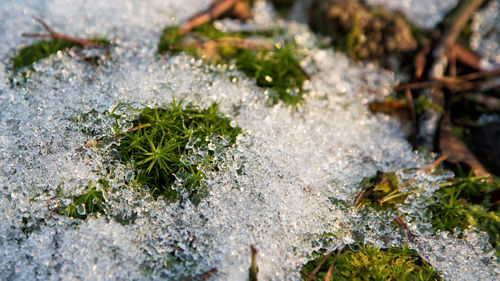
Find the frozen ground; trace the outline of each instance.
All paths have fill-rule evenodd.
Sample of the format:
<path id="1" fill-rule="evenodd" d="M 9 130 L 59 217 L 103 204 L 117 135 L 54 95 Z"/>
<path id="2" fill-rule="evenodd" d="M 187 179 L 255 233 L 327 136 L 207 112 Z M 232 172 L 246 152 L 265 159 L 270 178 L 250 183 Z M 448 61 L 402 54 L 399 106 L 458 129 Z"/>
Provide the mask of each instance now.
<path id="1" fill-rule="evenodd" d="M 421 246 L 413 245 L 449 280 L 495 280 L 500 270 L 484 234 L 471 230 L 462 241 L 444 233 L 434 234 L 424 213 L 430 196 L 448 173 L 429 175 L 418 169 L 431 161 L 413 153 L 394 120 L 368 113 L 367 100 L 387 95 L 396 81 L 394 75 L 371 65 L 355 65 L 343 55 L 310 47 L 315 38 L 303 25 L 288 25 L 290 35 L 307 49 L 303 64 L 312 77 L 306 85 L 311 91 L 303 106 L 295 110 L 280 104 L 273 107 L 266 106 L 266 93 L 232 67 L 213 69 L 186 55 L 159 57 L 156 53 L 156 43 L 164 26 L 180 22 L 206 7 L 209 1 L 62 1 L 18 1 L 1 1 L 0 8 L 0 122 L 0 280 L 65 279 L 107 280 L 126 279 L 172 279 L 204 272 L 214 267 L 218 269 L 215 280 L 246 280 L 250 263 L 250 245 L 254 244 L 259 250 L 258 262 L 260 280 L 299 280 L 299 267 L 308 260 L 312 251 L 322 246 L 333 247 L 353 242 L 371 242 L 381 246 L 399 245 L 408 241 L 393 222 L 394 212 L 377 213 L 365 209 L 355 211 L 351 203 L 359 189 L 357 185 L 363 177 L 372 175 L 378 170 L 397 171 L 401 179 L 416 178 L 417 192 L 398 208 L 415 234 L 420 235 Z M 219 170 L 206 176 L 211 193 L 200 205 L 170 204 L 151 198 L 146 190 L 139 190 L 128 184 L 131 176 L 130 169 L 118 163 L 115 152 L 105 148 L 77 151 L 91 136 L 82 131 L 110 135 L 113 126 L 104 113 L 118 106 L 117 112 L 124 115 L 121 127 L 125 130 L 136 113 L 130 106 L 165 105 L 175 96 L 205 107 L 213 101 L 219 101 L 221 110 L 245 131 L 219 164 Z M 59 32 L 82 36 L 100 35 L 117 40 L 108 54 L 97 52 L 61 52 L 36 64 L 31 78 L 17 86 L 9 85 L 9 59 L 19 47 L 33 41 L 19 36 L 23 32 L 42 31 L 31 16 L 43 18 Z M 112 186 L 103 192 L 109 205 L 108 213 L 82 221 L 57 215 L 52 211 L 61 199 L 81 194 L 87 183 L 106 177 Z M 96 67 L 82 61 L 82 54 L 104 56 L 104 64 Z M 336 234 L 328 242 L 320 237 L 324 231 Z M 270 17 L 261 17 L 262 25 Z"/>

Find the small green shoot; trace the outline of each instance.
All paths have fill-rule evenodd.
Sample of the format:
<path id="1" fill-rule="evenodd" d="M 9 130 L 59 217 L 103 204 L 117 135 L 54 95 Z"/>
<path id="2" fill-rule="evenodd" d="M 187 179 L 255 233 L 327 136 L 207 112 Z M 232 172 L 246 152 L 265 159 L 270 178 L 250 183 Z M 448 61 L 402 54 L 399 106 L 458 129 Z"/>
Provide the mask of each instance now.
<path id="1" fill-rule="evenodd" d="M 490 242 L 496 250 L 496 255 L 500 257 L 500 211 L 498 207 L 498 194 L 500 191 L 500 184 L 487 181 L 483 178 L 479 177 L 467 176 L 469 177 L 456 178 L 452 181 L 445 183 L 441 187 L 436 193 L 438 202 L 429 206 L 429 211 L 432 218 L 432 224 L 435 230 L 443 230 L 453 232 L 458 228 L 463 230 L 471 226 L 473 226 L 488 233 Z"/>
<path id="2" fill-rule="evenodd" d="M 218 104 L 212 104 L 208 109 L 202 110 L 192 106 L 182 107 L 182 102 L 177 103 L 173 100 L 169 108 L 145 108 L 134 122 L 135 129 L 124 133 L 119 145 L 114 146 L 122 157 L 123 163 L 132 163 L 136 171 L 135 178 L 137 184 L 148 186 L 154 197 L 162 196 L 171 200 L 179 199 L 182 194 L 187 194 L 189 199 L 195 203 L 203 196 L 202 192 L 204 169 L 213 168 L 214 157 L 223 152 L 225 147 L 229 146 L 235 142 L 237 136 L 242 130 L 236 126 L 233 127 L 231 121 L 218 113 Z"/>
<path id="3" fill-rule="evenodd" d="M 396 204 L 404 202 L 408 195 L 408 192 L 401 192 L 399 182 L 396 175 L 392 172 L 390 173 L 377 171 L 377 174 L 371 177 L 364 178 L 359 185 L 363 188 L 354 201 L 356 208 L 367 205 L 377 210 L 385 210 L 389 208 L 393 208 Z"/>
<path id="4" fill-rule="evenodd" d="M 327 280 L 338 281 L 347 280 L 406 280 L 411 281 L 422 280 L 442 280 L 437 272 L 419 256 L 417 252 L 406 247 L 396 247 L 385 249 L 381 249 L 368 245 L 358 247 L 354 250 L 349 248 L 341 251 L 337 251 L 337 255 L 331 253 L 326 255 L 316 253 L 317 258 L 308 262 L 302 269 L 303 279 L 308 280 L 322 281 Z"/>
<path id="5" fill-rule="evenodd" d="M 58 209 L 58 213 L 75 218 L 80 219 L 85 219 L 88 215 L 96 213 L 104 213 L 104 205 L 105 201 L 103 197 L 102 191 L 96 189 L 96 185 L 90 182 L 88 187 L 82 195 L 73 198 L 72 202 L 66 206 L 60 209 Z M 109 183 L 105 180 L 99 180 L 98 183 L 104 187 L 102 188 L 107 188 Z"/>

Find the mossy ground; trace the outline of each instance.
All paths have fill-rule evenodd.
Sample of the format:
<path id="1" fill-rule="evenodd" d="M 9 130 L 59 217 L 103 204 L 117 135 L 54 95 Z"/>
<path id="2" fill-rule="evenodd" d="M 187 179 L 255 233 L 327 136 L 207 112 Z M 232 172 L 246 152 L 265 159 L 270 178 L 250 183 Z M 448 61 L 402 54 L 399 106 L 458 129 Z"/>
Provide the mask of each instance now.
<path id="1" fill-rule="evenodd" d="M 33 44 L 20 49 L 16 55 L 12 60 L 12 65 L 14 69 L 18 69 L 24 67 L 32 65 L 35 62 L 41 59 L 49 56 L 56 53 L 57 51 L 62 50 L 76 46 L 76 44 L 65 40 L 53 39 L 55 40 L 46 40 L 37 42 Z"/>
<path id="2" fill-rule="evenodd" d="M 133 123 L 135 130 L 131 130 L 123 135 L 119 145 L 112 146 L 120 153 L 123 163 L 132 163 L 135 170 L 135 180 L 138 185 L 146 185 L 150 190 L 154 197 L 163 196 L 168 199 L 178 199 L 185 193 L 192 202 L 197 202 L 203 195 L 203 178 L 205 169 L 213 168 L 214 158 L 224 150 L 224 148 L 234 143 L 241 129 L 219 113 L 217 104 L 213 104 L 208 108 L 203 110 L 189 105 L 183 108 L 182 103 L 173 101 L 168 108 L 145 108 Z"/>
<path id="3" fill-rule="evenodd" d="M 469 177 L 456 178 L 445 184 L 436 192 L 437 202 L 429 206 L 429 214 L 432 218 L 432 224 L 435 230 L 443 230 L 453 232 L 458 228 L 462 231 L 470 226 L 473 226 L 488 233 L 490 242 L 496 250 L 496 255 L 500 257 L 500 211 L 498 207 L 498 199 L 500 192 L 500 184 L 489 182 L 482 178 L 469 176 Z"/>
<path id="4" fill-rule="evenodd" d="M 371 177 L 364 178 L 360 184 L 362 190 L 355 199 L 355 204 L 357 208 L 366 205 L 377 210 L 384 210 L 389 208 L 393 208 L 396 204 L 404 202 L 408 195 L 408 193 L 401 191 L 399 182 L 394 172 L 385 172 L 377 171 L 377 174 Z"/>
<path id="5" fill-rule="evenodd" d="M 36 42 L 21 49 L 20 49 L 12 60 L 12 67 L 16 70 L 31 65 L 35 62 L 39 60 L 47 57 L 53 54 L 57 53 L 57 51 L 66 49 L 80 45 L 66 40 L 56 39 L 46 40 Z M 95 37 L 90 40 L 105 45 L 111 44 L 107 39 L 99 37 Z"/>
<path id="6" fill-rule="evenodd" d="M 158 45 L 158 49 L 159 53 L 164 54 L 168 52 L 174 52 L 183 51 L 202 58 L 209 63 L 225 63 L 234 62 L 237 68 L 243 72 L 249 77 L 256 79 L 257 85 L 261 87 L 271 89 L 270 97 L 274 104 L 280 100 L 287 104 L 296 105 L 302 100 L 305 92 L 302 88 L 304 81 L 308 79 L 301 68 L 296 54 L 298 53 L 295 45 L 291 43 L 286 43 L 279 47 L 274 46 L 270 49 L 264 48 L 252 48 L 245 46 L 236 46 L 228 44 L 222 44 L 214 43 L 210 45 L 197 46 L 191 41 L 202 42 L 224 38 L 247 38 L 250 36 L 270 36 L 273 32 L 253 33 L 225 33 L 218 30 L 208 24 L 199 27 L 186 36 L 179 36 L 177 27 L 169 27 L 164 30 L 162 37 Z"/>
<path id="7" fill-rule="evenodd" d="M 317 281 L 332 280 L 338 281 L 345 280 L 435 280 L 441 280 L 437 272 L 418 255 L 416 251 L 408 249 L 407 247 L 396 247 L 385 249 L 381 249 L 368 245 L 358 247 L 354 245 L 353 249 L 349 247 L 335 253 L 327 255 L 316 253 L 317 258 L 308 262 L 302 269 L 304 281 L 308 279 L 305 275 L 310 275 L 322 263 L 318 270 L 314 275 L 312 279 Z"/>
<path id="8" fill-rule="evenodd" d="M 104 207 L 105 201 L 103 195 L 101 191 L 97 189 L 96 185 L 101 185 L 103 189 L 108 188 L 108 182 L 105 180 L 100 180 L 96 183 L 89 183 L 88 187 L 85 189 L 83 194 L 79 196 L 73 198 L 71 203 L 62 207 L 57 209 L 57 213 L 79 219 L 85 219 L 88 215 L 98 213 L 104 213 Z"/>

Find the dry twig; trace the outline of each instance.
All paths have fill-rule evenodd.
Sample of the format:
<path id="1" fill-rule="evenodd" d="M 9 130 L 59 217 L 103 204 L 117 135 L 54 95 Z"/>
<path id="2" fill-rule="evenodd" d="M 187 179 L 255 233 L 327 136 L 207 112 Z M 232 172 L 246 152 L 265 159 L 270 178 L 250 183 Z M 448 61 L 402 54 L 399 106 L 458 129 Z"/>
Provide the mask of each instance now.
<path id="1" fill-rule="evenodd" d="M 335 251 L 332 251 L 325 256 L 324 256 L 322 260 L 311 273 L 311 274 L 308 275 L 307 281 L 312 281 L 316 275 L 319 271 L 321 267 L 326 261 Z"/>
<path id="2" fill-rule="evenodd" d="M 186 34 L 193 29 L 197 27 L 213 20 L 217 18 L 232 7 L 239 0 L 222 0 L 213 4 L 208 10 L 197 15 L 193 17 L 187 22 L 179 29 L 179 35 L 181 36 Z"/>
<path id="3" fill-rule="evenodd" d="M 103 47 L 106 45 L 101 43 L 100 43 L 90 40 L 69 36 L 59 33 L 55 31 L 46 23 L 42 20 L 38 18 L 34 17 L 33 17 L 36 21 L 40 23 L 49 33 L 48 34 L 36 33 L 23 33 L 22 36 L 26 37 L 30 37 L 49 38 L 63 40 L 71 42 L 82 46 Z"/>
<path id="4" fill-rule="evenodd" d="M 219 39 L 210 40 L 202 42 L 195 42 L 186 44 L 172 45 L 168 46 L 170 50 L 181 50 L 187 48 L 201 48 L 224 47 L 233 47 L 243 49 L 257 50 L 260 49 L 267 49 L 269 50 L 273 48 L 272 42 L 267 42 L 261 41 L 263 42 L 243 38 L 233 37 L 224 37 Z"/>

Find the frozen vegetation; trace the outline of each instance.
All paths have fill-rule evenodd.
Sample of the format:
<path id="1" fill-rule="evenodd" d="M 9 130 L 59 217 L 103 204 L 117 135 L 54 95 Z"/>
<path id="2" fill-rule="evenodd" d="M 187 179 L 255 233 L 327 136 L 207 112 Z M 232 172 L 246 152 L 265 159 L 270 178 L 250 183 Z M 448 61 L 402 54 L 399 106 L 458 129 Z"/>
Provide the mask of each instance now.
<path id="1" fill-rule="evenodd" d="M 469 228 L 462 239 L 443 232 L 434 233 L 425 209 L 433 201 L 432 194 L 451 173 L 443 171 L 429 173 L 422 169 L 434 159 L 413 153 L 394 119 L 370 113 L 366 105 L 369 100 L 386 97 L 397 80 L 396 76 L 375 66 L 355 64 L 342 54 L 320 49 L 315 44 L 316 37 L 304 25 L 276 20 L 270 7 L 260 3 L 261 13 L 253 26 L 281 26 L 286 28 L 286 37 L 293 38 L 306 55 L 300 63 L 311 79 L 303 83 L 308 92 L 299 107 L 269 103 L 269 90 L 263 90 L 232 65 L 211 66 L 187 54 L 161 56 L 157 54 L 157 43 L 165 26 L 182 22 L 208 6 L 210 1 L 194 0 L 176 1 L 64 0 L 42 1 L 15 0 L 0 3 L 0 200 L 0 280 L 60 280 L 175 279 L 192 276 L 217 268 L 213 280 L 246 280 L 250 263 L 250 244 L 258 249 L 259 279 L 264 280 L 298 280 L 300 267 L 309 260 L 313 251 L 324 247 L 330 249 L 356 242 L 368 242 L 380 247 L 399 246 L 408 243 L 448 280 L 495 280 L 500 272 L 486 234 Z M 129 129 L 143 107 L 169 106 L 173 98 L 206 109 L 214 102 L 219 102 L 219 110 L 242 130 L 234 145 L 226 148 L 214 164 L 218 167 L 205 170 L 204 185 L 210 193 L 196 205 L 184 200 L 172 203 L 152 196 L 145 186 L 133 185 L 131 166 L 122 163 L 112 141 L 106 145 L 81 148 L 96 136 L 112 135 Z M 102 36 L 112 40 L 113 45 L 106 50 L 74 48 L 59 52 L 34 64 L 25 80 L 11 69 L 11 59 L 19 48 L 34 41 L 20 36 L 22 32 L 43 31 L 31 16 L 42 18 L 61 33 L 85 37 Z M 411 195 L 394 209 L 377 212 L 366 207 L 355 210 L 353 203 L 362 179 L 374 175 L 378 170 L 396 173 L 400 181 L 413 181 Z M 108 189 L 96 184 L 107 206 L 101 211 L 83 220 L 62 215 L 53 211 L 81 194 L 93 183 L 103 179 L 109 183 Z M 393 221 L 396 214 L 402 215 L 413 233 L 419 237 L 418 245 L 411 242 Z M 457 1 L 434 1 L 444 3 L 430 13 L 440 15 Z M 428 16 L 421 7 L 413 15 L 409 6 L 410 19 Z M 98 57 L 99 64 L 89 63 L 86 58 Z M 111 117 L 112 110 L 119 118 Z"/>

